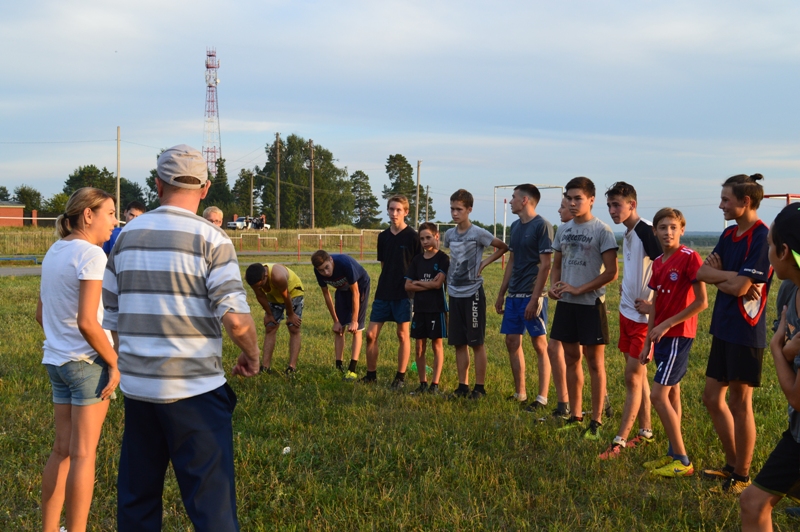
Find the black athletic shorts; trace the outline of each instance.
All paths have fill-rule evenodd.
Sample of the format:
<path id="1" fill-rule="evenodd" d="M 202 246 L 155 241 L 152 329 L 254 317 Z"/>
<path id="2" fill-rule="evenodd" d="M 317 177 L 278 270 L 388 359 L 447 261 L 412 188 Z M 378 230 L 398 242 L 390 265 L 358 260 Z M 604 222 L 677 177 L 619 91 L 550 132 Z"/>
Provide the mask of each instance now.
<path id="1" fill-rule="evenodd" d="M 578 343 L 582 345 L 605 345 L 609 343 L 609 334 L 606 307 L 604 302 L 597 298 L 594 305 L 584 305 L 561 301 L 557 303 L 551 331 L 551 338 L 567 343 Z"/>
<path id="2" fill-rule="evenodd" d="M 760 387 L 764 349 L 740 345 L 727 342 L 716 337 L 712 337 L 712 343 L 706 373 L 707 377 L 715 379 L 720 382 L 726 383 L 736 381 L 744 382 L 753 387 Z"/>
<path id="3" fill-rule="evenodd" d="M 791 497 L 795 502 L 800 502 L 800 443 L 796 442 L 788 430 L 783 433 L 781 439 L 756 477 L 753 482 L 757 486 L 764 491 L 773 495 Z"/>
<path id="4" fill-rule="evenodd" d="M 411 324 L 410 337 L 416 339 L 432 339 L 447 338 L 447 321 L 445 313 L 414 312 Z"/>
<path id="5" fill-rule="evenodd" d="M 473 346 L 479 346 L 485 344 L 486 314 L 486 299 L 482 285 L 473 296 L 465 298 L 449 297 L 450 309 L 448 339 L 448 344 L 454 346 L 468 345 Z"/>

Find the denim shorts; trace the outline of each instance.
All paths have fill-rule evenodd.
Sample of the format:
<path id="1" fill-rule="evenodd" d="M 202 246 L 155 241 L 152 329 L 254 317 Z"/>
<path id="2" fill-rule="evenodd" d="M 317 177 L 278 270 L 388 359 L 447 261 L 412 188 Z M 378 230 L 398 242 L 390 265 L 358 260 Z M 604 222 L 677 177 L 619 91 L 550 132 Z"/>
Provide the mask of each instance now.
<path id="1" fill-rule="evenodd" d="M 100 394 L 108 382 L 108 368 L 106 363 L 98 356 L 93 363 L 82 361 L 74 361 L 58 366 L 50 364 L 43 364 L 48 372 L 52 387 L 54 404 L 70 404 L 74 406 L 87 406 L 101 402 Z M 116 397 L 112 393 L 112 398 Z"/>
<path id="2" fill-rule="evenodd" d="M 286 305 L 269 302 L 270 310 L 275 321 L 279 324 L 283 321 Z M 304 304 L 304 296 L 299 296 L 291 299 L 293 310 L 298 317 L 302 319 Z M 291 322 L 288 326 L 292 326 Z"/>

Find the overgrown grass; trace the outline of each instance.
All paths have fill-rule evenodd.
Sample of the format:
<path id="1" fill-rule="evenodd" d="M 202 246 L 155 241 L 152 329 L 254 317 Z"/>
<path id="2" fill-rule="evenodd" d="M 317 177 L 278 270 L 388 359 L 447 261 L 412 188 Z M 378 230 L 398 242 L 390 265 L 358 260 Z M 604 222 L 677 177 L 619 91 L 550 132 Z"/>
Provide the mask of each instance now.
<path id="1" fill-rule="evenodd" d="M 738 499 L 709 494 L 710 484 L 697 478 L 667 480 L 650 478 L 640 464 L 665 452 L 666 442 L 657 415 L 653 412 L 657 444 L 629 451 L 617 461 L 602 464 L 595 459 L 617 431 L 624 394 L 623 358 L 616 349 L 618 285 L 608 289 L 613 344 L 607 348 L 608 388 L 617 414 L 603 426 L 604 442 L 586 442 L 576 434 L 556 433 L 553 425 L 539 423 L 504 399 L 514 391 L 498 317 L 491 308 L 503 273 L 499 265 L 491 265 L 485 273 L 489 306 L 487 399 L 479 402 L 452 401 L 436 397 L 417 398 L 387 389 L 396 367 L 396 341 L 391 326 L 382 334 L 378 387 L 344 383 L 333 367 L 333 350 L 329 318 L 309 265 L 294 267 L 307 286 L 302 352 L 295 380 L 265 375 L 249 379 L 230 379 L 239 399 L 234 421 L 239 512 L 243 530 L 611 530 L 738 530 Z M 34 530 L 40 528 L 40 476 L 54 438 L 48 377 L 40 364 L 43 334 L 33 318 L 39 278 L 0 278 L 2 318 L 0 324 L 0 401 L 4 419 L 0 435 L 0 523 L 5 530 Z M 710 338 L 707 332 L 711 311 L 702 313 L 688 373 L 683 382 L 684 434 L 695 469 L 722 464 L 723 454 L 700 398 Z M 110 410 L 99 449 L 96 487 L 90 522 L 94 530 L 115 530 L 116 473 L 123 419 L 122 401 L 116 401 Z M 766 356 L 763 387 L 753 394 L 759 435 L 752 470 L 758 471 L 786 427 L 786 402 L 775 379 L 770 356 Z M 164 530 L 190 530 L 174 477 L 170 473 L 164 494 Z M 454 350 L 447 348 L 443 383 L 448 390 L 456 385 Z M 287 360 L 287 333 L 281 331 L 273 366 L 283 368 Z M 535 390 L 535 360 L 528 342 L 528 386 Z M 798 526 L 776 511 L 776 528 L 790 531 Z M 238 350 L 225 339 L 224 362 L 231 367 Z M 254 318 L 260 323 L 263 312 L 251 295 Z M 379 266 L 367 265 L 375 287 Z M 415 385 L 415 374 L 408 372 L 409 385 Z M 769 318 L 774 316 L 774 289 Z M 589 403 L 588 374 L 585 404 Z"/>
<path id="2" fill-rule="evenodd" d="M 301 251 L 315 251 L 321 247 L 334 251 L 340 249 L 351 252 L 362 250 L 375 253 L 378 231 L 372 230 L 360 230 L 353 227 L 340 227 L 313 229 L 249 230 L 238 231 L 225 229 L 225 231 L 232 240 L 237 250 L 254 251 L 280 251 L 290 253 L 297 251 L 299 242 Z M 0 256 L 29 255 L 44 255 L 49 248 L 58 238 L 55 234 L 53 227 L 0 227 Z"/>

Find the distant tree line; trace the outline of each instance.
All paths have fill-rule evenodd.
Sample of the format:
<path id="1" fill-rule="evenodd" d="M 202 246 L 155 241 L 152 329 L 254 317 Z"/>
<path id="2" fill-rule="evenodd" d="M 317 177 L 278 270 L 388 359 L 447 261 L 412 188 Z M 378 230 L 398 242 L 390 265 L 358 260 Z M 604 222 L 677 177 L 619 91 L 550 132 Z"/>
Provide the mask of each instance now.
<path id="1" fill-rule="evenodd" d="M 311 199 L 310 170 L 312 162 L 309 141 L 293 133 L 284 139 L 279 137 L 265 146 L 266 162 L 251 169 L 241 168 L 232 188 L 229 184 L 225 158 L 217 159 L 216 176 L 209 175 L 212 185 L 198 212 L 213 204 L 222 209 L 227 220 L 234 215 L 250 215 L 252 185 L 252 207 L 254 216 L 266 215 L 267 222 L 275 226 L 278 203 L 276 199 L 276 179 L 280 181 L 280 219 L 282 228 L 311 227 Z M 359 169 L 348 175 L 347 167 L 339 167 L 332 152 L 320 145 L 313 145 L 315 227 L 350 225 L 364 229 L 379 228 L 384 205 L 373 193 L 368 175 Z M 0 186 L 0 201 L 13 201 L 24 204 L 26 211 L 36 210 L 44 214 L 63 214 L 69 196 L 77 189 L 87 186 L 95 187 L 116 195 L 116 176 L 105 167 L 101 169 L 92 164 L 79 167 L 66 178 L 62 191 L 46 199 L 35 188 L 23 184 L 15 188 L 12 195 L 5 186 Z M 406 194 L 410 203 L 409 223 L 414 219 L 416 183 L 413 168 L 402 154 L 389 155 L 385 166 L 390 185 L 383 187 L 382 196 L 384 200 L 395 194 Z M 156 186 L 157 172 L 153 167 L 143 186 L 124 177 L 120 178 L 121 206 L 135 200 L 144 203 L 149 210 L 159 206 Z M 420 184 L 420 220 L 425 220 L 425 205 L 430 220 L 434 219 L 435 212 L 425 193 L 425 186 Z"/>

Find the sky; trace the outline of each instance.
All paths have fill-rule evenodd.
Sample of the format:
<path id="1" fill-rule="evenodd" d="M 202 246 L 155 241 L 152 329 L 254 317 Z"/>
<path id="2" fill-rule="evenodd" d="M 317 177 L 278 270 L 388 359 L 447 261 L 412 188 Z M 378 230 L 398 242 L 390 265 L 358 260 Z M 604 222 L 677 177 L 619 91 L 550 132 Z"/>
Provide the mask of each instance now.
<path id="1" fill-rule="evenodd" d="M 265 144 L 294 133 L 330 150 L 343 168 L 367 172 L 376 196 L 388 182 L 384 167 L 390 154 L 402 153 L 414 167 L 421 160 L 421 183 L 429 186 L 438 220 L 448 221 L 449 194 L 464 187 L 475 195 L 473 218 L 491 224 L 496 207 L 499 222 L 510 190 L 493 187 L 526 182 L 560 186 L 576 175 L 591 177 L 599 191 L 594 213 L 611 225 L 602 193 L 617 179 L 634 184 L 639 194 L 639 214 L 650 218 L 660 207 L 672 206 L 685 212 L 689 231 L 721 231 L 724 223 L 718 205 L 721 182 L 733 174 L 763 173 L 766 193 L 800 193 L 800 39 L 800 3 L 789 1 L 562 2 L 522 1 L 283 1 L 275 0 L 132 2 L 32 0 L 0 3 L 0 45 L 4 47 L 0 105 L 0 186 L 32 185 L 48 197 L 61 190 L 69 173 L 88 163 L 116 171 L 116 127 L 121 127 L 121 175 L 143 185 L 160 149 L 183 143 L 203 148 L 206 48 L 215 47 L 220 62 L 218 94 L 222 150 L 232 184 L 239 170 L 265 164 Z M 559 190 L 544 190 L 539 212 L 556 223 Z M 759 213 L 769 223 L 784 203 L 766 199 Z"/>

